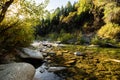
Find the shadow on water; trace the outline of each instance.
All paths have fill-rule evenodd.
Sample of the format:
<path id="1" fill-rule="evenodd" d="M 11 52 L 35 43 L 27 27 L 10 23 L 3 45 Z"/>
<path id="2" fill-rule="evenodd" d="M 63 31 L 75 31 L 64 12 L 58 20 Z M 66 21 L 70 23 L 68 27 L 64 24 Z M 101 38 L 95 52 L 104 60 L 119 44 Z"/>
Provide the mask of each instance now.
<path id="1" fill-rule="evenodd" d="M 48 68 L 51 66 L 46 62 L 44 61 L 39 59 L 27 58 L 22 58 L 22 61 L 25 62 L 32 64 L 36 69 L 35 75 L 33 80 L 66 80 L 64 79 L 63 78 L 63 74 L 62 73 L 58 73 L 62 71 L 55 72 L 49 71 L 48 72 Z"/>
<path id="2" fill-rule="evenodd" d="M 30 58 L 23 58 L 21 59 L 24 63 L 25 62 L 32 64 L 35 68 L 37 68 L 43 64 L 45 62 L 43 60 Z"/>

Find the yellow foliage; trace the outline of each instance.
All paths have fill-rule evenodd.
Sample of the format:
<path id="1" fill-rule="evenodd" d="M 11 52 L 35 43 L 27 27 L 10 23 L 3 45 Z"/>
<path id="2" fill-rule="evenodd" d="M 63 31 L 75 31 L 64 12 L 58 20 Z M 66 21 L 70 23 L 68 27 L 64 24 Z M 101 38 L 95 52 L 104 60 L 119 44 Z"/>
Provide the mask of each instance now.
<path id="1" fill-rule="evenodd" d="M 20 46 L 18 47 L 28 46 L 29 44 L 33 39 L 33 31 L 32 24 L 31 23 L 26 21 L 27 20 L 19 20 L 19 18 L 17 17 L 13 17 L 9 18 L 5 18 L 2 22 L 1 24 L 0 22 L 0 45 L 1 43 L 0 47 L 6 48 L 9 47 L 13 47 Z"/>
<path id="2" fill-rule="evenodd" d="M 103 38 L 115 39 L 119 37 L 120 31 L 120 26 L 117 24 L 111 23 L 109 23 L 107 24 L 102 27 L 101 28 L 98 32 L 98 34 L 97 32 L 98 36 L 102 37 Z"/>
<path id="3" fill-rule="evenodd" d="M 119 24 L 120 22 L 120 7 L 118 7 L 116 3 L 112 2 L 114 3 L 110 3 L 105 6 L 104 15 L 104 19 L 106 23 L 112 22 L 117 23 Z"/>
<path id="4" fill-rule="evenodd" d="M 76 16 L 76 12 L 70 12 L 68 16 L 63 18 L 62 22 L 68 23 L 74 19 L 72 18 Z"/>
<path id="5" fill-rule="evenodd" d="M 90 9 L 91 7 L 92 9 L 93 2 L 92 4 L 92 0 L 79 0 L 78 5 L 76 3 L 76 6 L 79 6 L 77 12 L 78 10 L 78 15 L 82 14 L 81 13 L 86 11 Z"/>

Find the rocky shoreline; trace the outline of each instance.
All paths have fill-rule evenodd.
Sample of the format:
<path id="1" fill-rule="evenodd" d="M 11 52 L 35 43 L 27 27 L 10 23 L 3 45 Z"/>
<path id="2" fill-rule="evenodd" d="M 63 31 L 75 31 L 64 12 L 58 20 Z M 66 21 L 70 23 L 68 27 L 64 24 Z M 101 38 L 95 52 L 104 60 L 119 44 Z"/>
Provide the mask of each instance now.
<path id="1" fill-rule="evenodd" d="M 92 46 L 83 46 L 81 47 L 77 45 L 70 46 L 66 46 L 62 44 L 54 44 L 58 46 L 52 46 L 53 43 L 49 43 L 47 42 L 41 43 L 40 41 L 40 44 L 36 42 L 34 45 L 34 49 L 33 47 L 26 48 L 23 50 L 29 50 L 29 51 L 26 51 L 25 55 L 27 54 L 27 58 L 26 56 L 22 57 L 21 55 L 22 59 L 26 59 L 29 61 L 30 59 L 35 59 L 35 61 L 31 61 L 36 64 L 34 65 L 39 64 L 36 68 L 36 71 L 34 67 L 33 72 L 31 72 L 31 75 L 35 74 L 33 75 L 35 76 L 30 79 L 28 80 L 32 80 L 32 78 L 34 78 L 33 80 L 49 80 L 47 79 L 53 80 L 53 76 L 55 80 L 85 80 L 83 79 L 90 80 L 104 80 L 108 79 L 113 80 L 119 80 L 120 78 L 120 59 L 120 55 L 117 55 L 120 53 L 119 48 L 115 49 L 110 48 L 101 48 L 98 46 L 96 47 Z M 40 56 L 36 58 L 34 57 L 38 54 L 38 53 L 43 56 L 42 57 Z M 30 53 L 34 53 L 34 56 L 33 58 L 31 57 Z M 32 66 L 33 65 L 28 65 L 28 67 Z M 16 65 L 18 64 L 22 64 L 20 63 L 16 63 Z M 2 68 L 0 68 L 0 71 L 2 71 Z M 27 64 L 29 63 L 25 63 L 23 64 Z M 28 71 L 29 72 L 25 74 L 27 74 L 30 72 Z M 24 54 L 24 52 L 21 53 Z M 113 54 L 117 53 L 116 54 L 116 55 Z M 33 49 L 31 50 L 28 49 Z M 111 51 L 113 50 L 114 52 Z M 26 53 L 28 52 L 28 54 Z M 36 53 L 37 53 L 36 55 L 35 54 Z M 17 71 L 16 69 L 15 71 Z M 0 80 L 2 80 L 1 78 Z M 8 67 L 9 69 L 9 66 Z"/>

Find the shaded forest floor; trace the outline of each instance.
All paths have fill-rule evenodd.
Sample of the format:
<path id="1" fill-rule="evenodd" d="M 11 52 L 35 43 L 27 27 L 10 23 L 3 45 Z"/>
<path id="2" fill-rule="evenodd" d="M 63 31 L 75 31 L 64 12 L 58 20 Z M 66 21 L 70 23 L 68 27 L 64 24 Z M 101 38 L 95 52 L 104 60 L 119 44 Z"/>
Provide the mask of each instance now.
<path id="1" fill-rule="evenodd" d="M 120 80 L 120 49 L 118 48 L 108 48 L 92 47 L 76 45 L 68 45 L 62 48 L 55 48 L 54 51 L 56 51 L 57 55 L 54 57 L 53 62 L 56 64 L 58 64 L 62 66 L 67 66 L 68 68 L 68 70 L 62 72 L 67 76 L 67 79 L 65 80 Z M 73 53 L 78 51 L 80 52 L 85 55 L 79 56 L 73 55 L 75 54 Z"/>

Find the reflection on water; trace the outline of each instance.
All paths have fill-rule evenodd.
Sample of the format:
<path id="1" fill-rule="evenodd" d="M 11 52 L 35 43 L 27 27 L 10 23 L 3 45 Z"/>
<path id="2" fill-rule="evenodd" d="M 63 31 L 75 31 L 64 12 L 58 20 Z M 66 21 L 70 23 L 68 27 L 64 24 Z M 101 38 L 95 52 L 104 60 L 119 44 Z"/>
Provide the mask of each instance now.
<path id="1" fill-rule="evenodd" d="M 60 77 L 53 72 L 51 72 L 47 71 L 48 67 L 48 65 L 47 67 L 45 63 L 43 63 L 43 65 L 36 69 L 36 74 L 35 72 L 34 80 L 64 80 L 64 79 Z"/>

